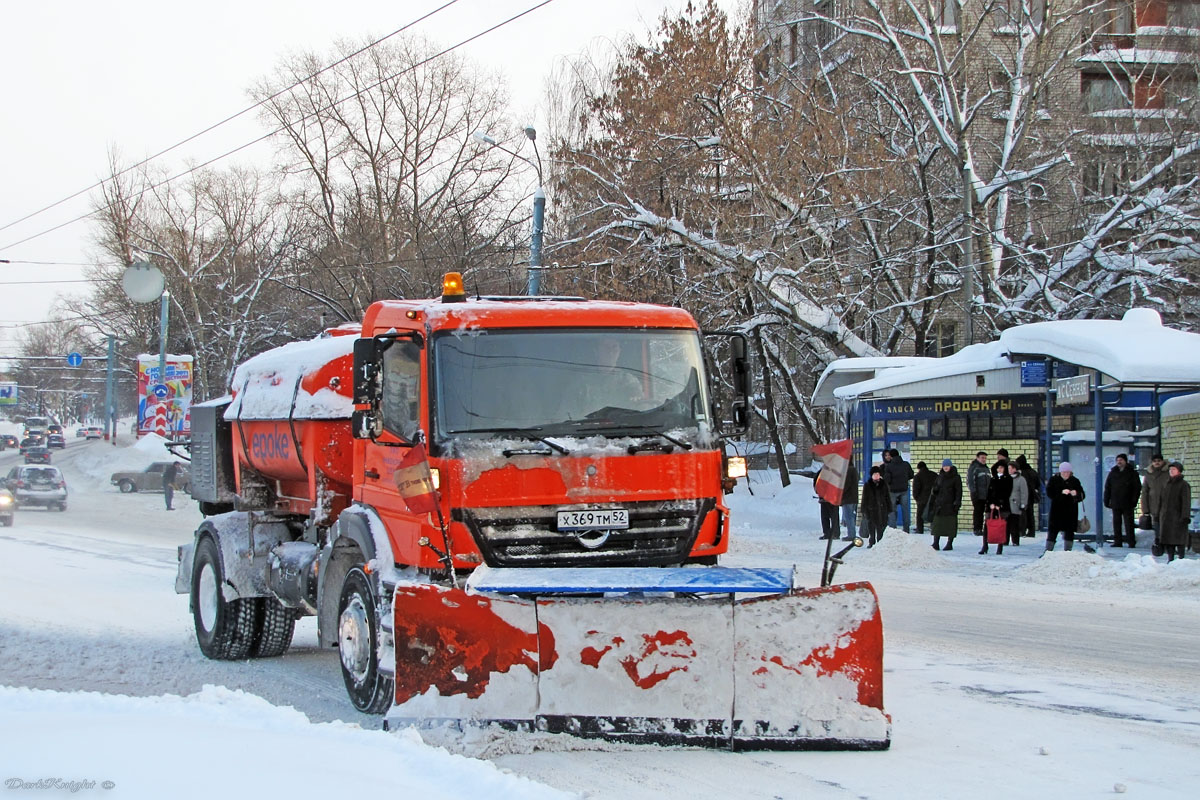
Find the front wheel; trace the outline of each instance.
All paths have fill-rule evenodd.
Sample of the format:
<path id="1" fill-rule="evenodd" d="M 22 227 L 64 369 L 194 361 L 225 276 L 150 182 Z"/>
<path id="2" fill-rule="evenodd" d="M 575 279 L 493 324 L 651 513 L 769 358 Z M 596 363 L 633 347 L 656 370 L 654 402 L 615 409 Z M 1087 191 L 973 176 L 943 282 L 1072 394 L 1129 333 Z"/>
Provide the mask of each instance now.
<path id="1" fill-rule="evenodd" d="M 394 694 L 394 681 L 380 673 L 378 659 L 379 627 L 377 602 L 369 579 L 360 566 L 348 572 L 342 587 L 339 606 L 338 643 L 343 677 L 348 694 L 355 708 L 367 714 L 381 714 L 389 708 Z"/>
<path id="2" fill-rule="evenodd" d="M 136 487 L 134 483 L 130 480 L 126 479 L 120 481 L 118 485 L 121 492 L 124 493 L 131 493 L 135 491 Z"/>
<path id="3" fill-rule="evenodd" d="M 223 593 L 224 579 L 216 543 L 206 535 L 197 544 L 194 557 L 191 587 L 191 605 L 198 644 L 206 657 L 217 660 L 233 660 L 246 658 L 256 640 L 256 598 L 225 599 Z"/>

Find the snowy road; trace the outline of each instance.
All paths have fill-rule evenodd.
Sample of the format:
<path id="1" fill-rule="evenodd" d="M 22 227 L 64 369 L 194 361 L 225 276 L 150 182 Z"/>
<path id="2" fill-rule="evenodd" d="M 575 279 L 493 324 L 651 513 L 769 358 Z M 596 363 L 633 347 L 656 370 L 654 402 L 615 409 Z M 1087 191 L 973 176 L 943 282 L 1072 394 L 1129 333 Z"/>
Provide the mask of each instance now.
<path id="1" fill-rule="evenodd" d="M 1096 797 L 1121 784 L 1140 797 L 1184 797 L 1200 782 L 1200 698 L 1194 687 L 1200 663 L 1200 587 L 1147 592 L 1018 580 L 1016 566 L 1033 562 L 1038 550 L 1028 546 L 985 560 L 963 539 L 956 552 L 942 557 L 914 538 L 894 544 L 893 563 L 883 563 L 883 550 L 851 554 L 838 579 L 871 579 L 880 594 L 888 645 L 885 703 L 893 719 L 893 748 L 884 754 L 816 753 L 742 754 L 649 748 L 601 748 L 557 740 L 536 743 L 514 736 L 465 747 L 520 775 L 591 798 L 733 797 L 924 797 L 953 793 L 976 797 Z M 65 469 L 72 489 L 67 513 L 21 510 L 15 527 L 0 529 L 0 685 L 137 695 L 190 694 L 209 683 L 252 692 L 277 705 L 292 705 L 315 721 L 342 719 L 377 728 L 377 719 L 355 713 L 344 696 L 335 652 L 316 649 L 313 620 L 302 620 L 292 649 L 281 659 L 220 663 L 204 660 L 195 645 L 186 597 L 174 594 L 175 548 L 188 540 L 201 517 L 192 504 L 168 513 L 159 494 L 122 495 L 106 484 L 114 449 L 101 442 L 74 442 L 54 460 Z M 812 532 L 816 522 L 796 491 L 766 498 L 738 498 L 740 546 L 729 563 L 800 564 L 802 573 L 818 574 L 821 549 Z M 4 472 L 13 457 L 0 453 Z M 1004 786 L 985 776 L 1001 774 Z"/>

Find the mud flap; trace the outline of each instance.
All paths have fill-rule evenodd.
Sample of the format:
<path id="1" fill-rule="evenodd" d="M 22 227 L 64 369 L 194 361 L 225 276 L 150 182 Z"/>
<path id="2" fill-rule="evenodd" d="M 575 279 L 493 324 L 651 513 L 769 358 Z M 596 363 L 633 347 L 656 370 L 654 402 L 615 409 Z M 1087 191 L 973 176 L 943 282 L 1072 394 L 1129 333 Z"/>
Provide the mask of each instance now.
<path id="1" fill-rule="evenodd" d="M 729 594 L 710 597 L 518 597 L 469 592 L 428 585 L 398 586 L 395 599 L 396 702 L 388 716 L 388 726 L 497 725 L 507 729 L 538 730 L 614 740 L 742 749 L 887 749 L 891 724 L 882 709 L 882 630 L 876 596 L 869 584 L 861 583 L 736 600 Z"/>

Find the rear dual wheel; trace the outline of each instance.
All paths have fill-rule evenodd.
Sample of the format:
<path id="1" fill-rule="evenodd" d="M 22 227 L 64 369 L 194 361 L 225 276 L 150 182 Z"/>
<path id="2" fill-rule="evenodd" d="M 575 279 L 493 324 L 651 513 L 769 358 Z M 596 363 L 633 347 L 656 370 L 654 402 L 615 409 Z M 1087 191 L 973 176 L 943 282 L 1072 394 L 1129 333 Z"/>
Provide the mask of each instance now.
<path id="1" fill-rule="evenodd" d="M 272 597 L 225 599 L 222 587 L 225 582 L 216 542 L 206 535 L 197 544 L 193 562 L 191 590 L 191 605 L 198 644 L 206 657 L 217 660 L 234 660 L 282 655 L 289 648 L 294 632 L 296 614 Z"/>

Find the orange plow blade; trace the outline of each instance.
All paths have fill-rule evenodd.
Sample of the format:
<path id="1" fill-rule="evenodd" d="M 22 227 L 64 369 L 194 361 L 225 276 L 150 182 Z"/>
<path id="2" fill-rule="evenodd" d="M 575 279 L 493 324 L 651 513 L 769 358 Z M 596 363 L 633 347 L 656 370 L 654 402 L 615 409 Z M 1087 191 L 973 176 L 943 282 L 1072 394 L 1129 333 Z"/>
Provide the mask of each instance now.
<path id="1" fill-rule="evenodd" d="M 428 585 L 400 585 L 394 594 L 396 695 L 388 726 L 484 726 L 563 733 L 621 741 L 745 749 L 886 749 L 890 742 L 890 722 L 882 705 L 882 627 L 875 591 L 866 583 L 764 593 L 761 569 L 747 582 L 742 570 L 709 569 L 539 570 L 492 570 L 467 591 Z"/>

